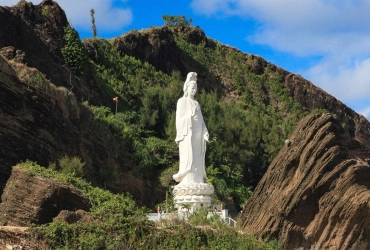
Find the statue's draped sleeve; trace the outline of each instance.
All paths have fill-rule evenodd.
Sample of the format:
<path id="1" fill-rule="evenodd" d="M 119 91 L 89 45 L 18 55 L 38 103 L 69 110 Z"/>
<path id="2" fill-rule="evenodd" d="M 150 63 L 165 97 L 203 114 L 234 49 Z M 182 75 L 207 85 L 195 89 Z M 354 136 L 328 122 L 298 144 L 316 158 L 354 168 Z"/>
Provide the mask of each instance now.
<path id="1" fill-rule="evenodd" d="M 176 116 L 176 130 L 177 132 L 175 141 L 178 143 L 184 139 L 184 137 L 188 135 L 191 125 L 191 112 L 188 104 L 186 98 L 180 98 L 177 103 Z"/>
<path id="2" fill-rule="evenodd" d="M 179 172 L 172 177 L 177 181 L 180 182 L 185 175 L 191 170 L 191 165 L 193 160 L 191 140 L 191 111 L 187 99 L 183 97 L 179 99 L 177 103 L 176 116 L 176 129 L 177 133 L 175 141 L 179 146 L 179 151 L 180 161 Z"/>
<path id="3" fill-rule="evenodd" d="M 202 139 L 202 163 L 203 173 L 203 177 L 205 180 L 208 179 L 207 176 L 205 169 L 205 160 L 206 144 L 206 140 L 203 138 Z M 202 132 L 203 136 L 207 133 L 208 133 L 208 130 L 205 124 L 202 113 L 200 110 L 200 118 L 202 121 Z"/>

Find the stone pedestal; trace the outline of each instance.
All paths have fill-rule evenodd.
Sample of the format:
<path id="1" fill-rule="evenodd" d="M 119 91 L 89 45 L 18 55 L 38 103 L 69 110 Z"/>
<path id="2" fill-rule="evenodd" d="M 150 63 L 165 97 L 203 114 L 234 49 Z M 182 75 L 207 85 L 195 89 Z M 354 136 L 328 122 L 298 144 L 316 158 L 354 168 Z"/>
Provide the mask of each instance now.
<path id="1" fill-rule="evenodd" d="M 211 203 L 211 196 L 214 192 L 214 187 L 205 183 L 194 183 L 182 184 L 180 183 L 174 187 L 174 200 L 175 206 L 179 212 L 188 212 L 188 209 L 183 207 L 183 204 L 189 204 L 190 206 L 189 212 L 193 212 L 193 211 L 202 207 L 206 207 L 206 208 L 210 207 Z"/>

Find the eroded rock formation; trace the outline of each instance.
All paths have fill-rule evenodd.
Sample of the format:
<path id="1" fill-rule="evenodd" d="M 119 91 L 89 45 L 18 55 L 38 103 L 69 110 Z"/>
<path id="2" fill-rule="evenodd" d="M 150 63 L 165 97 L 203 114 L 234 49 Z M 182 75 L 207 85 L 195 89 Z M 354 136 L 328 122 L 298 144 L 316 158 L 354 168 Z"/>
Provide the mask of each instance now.
<path id="1" fill-rule="evenodd" d="M 300 122 L 291 137 L 273 161 L 244 208 L 239 222 L 243 230 L 261 237 L 277 238 L 284 249 L 295 249 L 301 247 L 305 249 L 364 249 L 370 248 L 370 141 L 364 140 L 361 136 L 355 137 L 351 136 L 341 122 L 332 113 L 322 115 L 310 115 Z"/>
<path id="2" fill-rule="evenodd" d="M 53 179 L 45 178 L 35 175 L 26 170 L 19 167 L 14 167 L 11 175 L 4 190 L 2 197 L 2 202 L 0 205 L 0 225 L 5 226 L 29 226 L 32 224 L 42 224 L 50 222 L 63 210 L 73 211 L 80 210 L 89 211 L 89 199 L 83 195 L 79 189 L 71 185 L 67 185 Z"/>

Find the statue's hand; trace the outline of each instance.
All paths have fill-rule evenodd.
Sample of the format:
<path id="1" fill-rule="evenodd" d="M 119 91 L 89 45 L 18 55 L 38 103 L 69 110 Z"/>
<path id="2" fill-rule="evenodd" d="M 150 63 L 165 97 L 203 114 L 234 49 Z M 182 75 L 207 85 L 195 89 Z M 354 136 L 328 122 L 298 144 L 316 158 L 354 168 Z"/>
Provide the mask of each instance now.
<path id="1" fill-rule="evenodd" d="M 204 140 L 208 142 L 209 142 L 209 134 L 207 131 L 204 135 Z"/>

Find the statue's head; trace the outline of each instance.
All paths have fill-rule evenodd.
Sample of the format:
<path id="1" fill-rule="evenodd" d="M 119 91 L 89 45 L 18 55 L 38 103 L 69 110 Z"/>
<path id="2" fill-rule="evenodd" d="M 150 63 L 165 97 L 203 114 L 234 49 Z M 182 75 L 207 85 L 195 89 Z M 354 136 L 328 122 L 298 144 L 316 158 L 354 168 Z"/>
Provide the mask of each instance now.
<path id="1" fill-rule="evenodd" d="M 190 81 L 185 83 L 184 90 L 184 95 L 185 97 L 189 96 L 189 94 L 193 96 L 194 96 L 197 90 L 197 82 L 193 80 Z"/>
<path id="2" fill-rule="evenodd" d="M 196 83 L 197 79 L 197 73 L 193 72 L 189 72 L 187 75 L 186 81 L 185 81 L 183 89 L 184 93 L 188 92 L 187 91 L 187 84 L 191 81 L 195 81 Z"/>
<path id="3" fill-rule="evenodd" d="M 192 80 L 197 81 L 197 73 L 195 72 L 190 72 L 187 74 L 187 78 L 186 81 L 191 81 Z"/>

